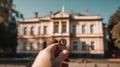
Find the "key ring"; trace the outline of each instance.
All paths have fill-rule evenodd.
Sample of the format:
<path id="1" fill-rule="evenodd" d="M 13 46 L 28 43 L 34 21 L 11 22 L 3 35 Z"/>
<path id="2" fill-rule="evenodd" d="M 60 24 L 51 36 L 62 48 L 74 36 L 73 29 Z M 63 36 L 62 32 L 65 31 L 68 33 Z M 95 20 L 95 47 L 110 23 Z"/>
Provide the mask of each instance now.
<path id="1" fill-rule="evenodd" d="M 59 44 L 62 46 L 66 46 L 67 42 L 65 39 L 60 39 Z"/>

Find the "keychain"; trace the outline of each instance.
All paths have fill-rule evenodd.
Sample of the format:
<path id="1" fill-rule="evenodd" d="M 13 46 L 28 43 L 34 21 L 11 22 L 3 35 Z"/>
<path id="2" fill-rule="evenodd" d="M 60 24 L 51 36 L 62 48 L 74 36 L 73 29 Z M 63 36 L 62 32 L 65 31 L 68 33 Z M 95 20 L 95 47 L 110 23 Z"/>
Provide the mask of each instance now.
<path id="1" fill-rule="evenodd" d="M 60 38 L 59 44 L 62 46 L 66 46 L 67 42 L 64 38 L 64 37 L 63 35 L 61 40 Z"/>
<path id="2" fill-rule="evenodd" d="M 55 53 L 55 57 L 57 57 L 60 53 L 62 51 L 67 48 L 66 47 L 67 42 L 64 38 L 63 35 L 62 37 L 59 41 L 55 40 L 54 43 L 59 43 L 59 44 L 56 49 Z"/>
<path id="3" fill-rule="evenodd" d="M 62 37 L 59 41 L 57 40 L 56 40 L 52 43 L 59 43 L 59 45 L 58 45 L 54 54 L 55 57 L 57 57 L 60 53 L 62 51 L 67 48 L 66 47 L 67 42 L 64 38 L 62 35 Z M 67 57 L 64 61 L 69 62 L 71 60 Z"/>

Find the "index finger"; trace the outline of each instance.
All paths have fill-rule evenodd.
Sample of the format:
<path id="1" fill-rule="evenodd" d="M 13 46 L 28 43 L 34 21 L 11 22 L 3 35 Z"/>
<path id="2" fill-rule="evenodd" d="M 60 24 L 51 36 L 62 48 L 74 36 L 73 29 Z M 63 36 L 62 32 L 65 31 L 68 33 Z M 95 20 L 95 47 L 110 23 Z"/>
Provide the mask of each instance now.
<path id="1" fill-rule="evenodd" d="M 56 48 L 58 45 L 58 43 L 56 43 L 49 45 L 46 49 L 47 51 L 54 52 Z"/>

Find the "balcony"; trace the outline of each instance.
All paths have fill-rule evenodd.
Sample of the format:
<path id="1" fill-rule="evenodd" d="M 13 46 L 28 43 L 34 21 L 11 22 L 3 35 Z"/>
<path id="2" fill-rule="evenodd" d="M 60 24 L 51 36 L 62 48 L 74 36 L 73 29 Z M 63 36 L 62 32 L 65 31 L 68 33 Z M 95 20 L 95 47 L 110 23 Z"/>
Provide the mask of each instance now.
<path id="1" fill-rule="evenodd" d="M 29 53 L 34 54 L 39 53 L 40 50 L 18 50 L 17 53 Z"/>
<path id="2" fill-rule="evenodd" d="M 53 33 L 52 36 L 70 36 L 70 33 Z"/>
<path id="3" fill-rule="evenodd" d="M 86 54 L 104 54 L 104 50 L 71 50 L 70 53 L 79 54 L 79 53 Z"/>

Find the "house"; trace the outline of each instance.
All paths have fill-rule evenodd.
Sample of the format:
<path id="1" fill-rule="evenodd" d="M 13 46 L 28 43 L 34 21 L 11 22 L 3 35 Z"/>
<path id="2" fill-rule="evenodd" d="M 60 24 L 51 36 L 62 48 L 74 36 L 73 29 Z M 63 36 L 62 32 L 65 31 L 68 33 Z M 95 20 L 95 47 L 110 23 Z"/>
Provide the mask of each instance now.
<path id="1" fill-rule="evenodd" d="M 49 45 L 55 40 L 60 40 L 63 36 L 65 40 L 66 38 L 67 43 L 66 48 L 70 50 L 70 57 L 104 57 L 104 43 L 103 28 L 102 21 L 103 19 L 99 16 L 89 16 L 88 14 L 88 10 L 86 10 L 85 15 L 78 13 L 70 12 L 72 13 L 67 13 L 63 10 L 65 9 L 63 7 L 62 10 L 55 13 L 51 12 L 49 13 L 51 14 L 42 17 L 38 17 L 38 13 L 36 12 L 35 11 L 35 16 L 32 18 L 19 19 L 18 36 L 18 42 L 17 53 L 30 53 L 34 54 L 39 52 L 41 50 L 45 48 Z"/>

